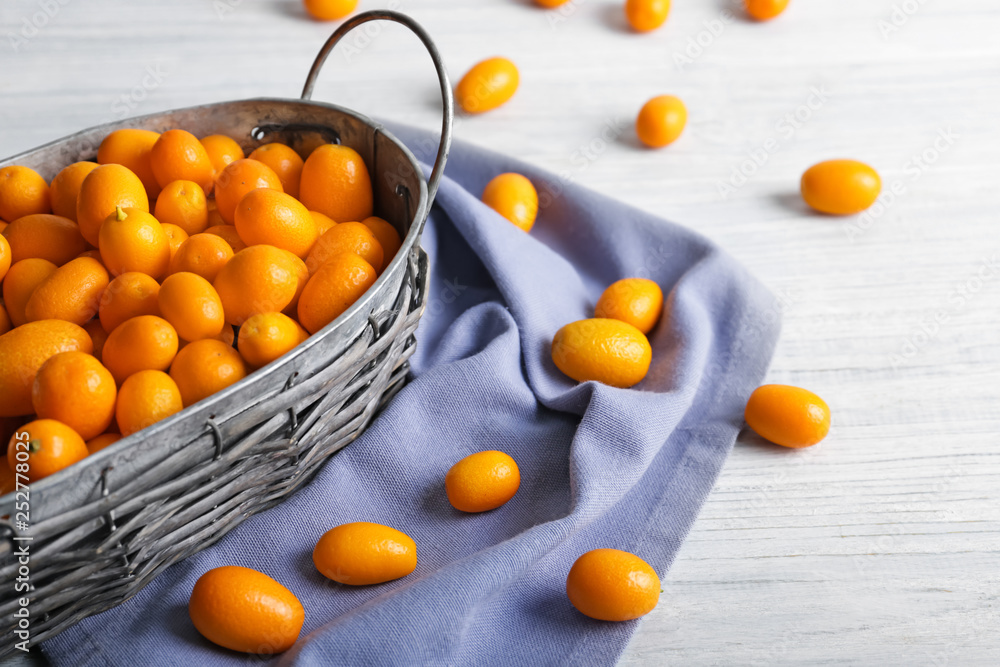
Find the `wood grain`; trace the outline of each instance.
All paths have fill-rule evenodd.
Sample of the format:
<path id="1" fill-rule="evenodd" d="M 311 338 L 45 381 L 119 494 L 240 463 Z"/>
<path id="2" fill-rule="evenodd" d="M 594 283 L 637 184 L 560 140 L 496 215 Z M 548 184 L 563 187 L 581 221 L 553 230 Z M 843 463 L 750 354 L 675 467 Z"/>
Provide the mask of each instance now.
<path id="1" fill-rule="evenodd" d="M 410 13 L 434 35 L 455 78 L 484 56 L 506 54 L 521 66 L 522 86 L 512 102 L 492 113 L 458 122 L 456 137 L 523 157 L 568 178 L 696 229 L 722 244 L 782 297 L 783 335 L 769 380 L 808 387 L 823 396 L 835 411 L 832 435 L 813 451 L 791 452 L 743 437 L 667 578 L 660 606 L 645 619 L 622 661 L 625 665 L 825 664 L 994 665 L 1000 652 L 1000 404 L 1000 163 L 996 110 L 1000 105 L 1000 8 L 995 0 L 794 0 L 784 16 L 766 25 L 745 21 L 732 0 L 678 0 L 664 29 L 646 36 L 626 32 L 619 1 L 574 0 L 557 13 L 538 10 L 525 0 L 361 2 L 363 8 L 390 7 Z M 108 119 L 188 105 L 263 95 L 297 96 L 312 58 L 332 28 L 305 20 L 297 0 L 64 1 L 57 15 L 15 52 L 6 36 L 39 9 L 35 0 L 4 0 L 0 13 L 0 154 L 8 155 Z M 433 72 L 416 39 L 390 26 L 332 58 L 315 97 L 431 130 L 440 124 Z M 868 161 L 898 193 L 879 215 L 841 220 L 810 215 L 797 198 L 798 177 L 814 161 L 841 156 Z M 678 143 L 658 153 L 638 148 L 630 124 L 645 99 L 664 92 L 680 95 L 690 107 L 689 129 Z M 752 175 L 723 198 L 719 190 L 741 166 Z M 700 38 L 703 52 L 683 63 L 677 56 Z M 745 162 L 767 145 L 773 147 L 760 167 Z"/>

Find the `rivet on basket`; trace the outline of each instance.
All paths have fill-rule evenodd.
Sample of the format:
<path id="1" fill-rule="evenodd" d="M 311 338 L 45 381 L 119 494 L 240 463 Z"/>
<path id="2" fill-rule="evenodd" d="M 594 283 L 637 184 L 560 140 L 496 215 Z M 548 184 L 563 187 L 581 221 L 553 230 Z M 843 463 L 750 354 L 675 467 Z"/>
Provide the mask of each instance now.
<path id="1" fill-rule="evenodd" d="M 412 216 L 411 205 L 411 196 L 409 188 L 401 183 L 395 187 L 395 195 L 405 198 L 407 218 Z"/>
<path id="2" fill-rule="evenodd" d="M 217 461 L 221 458 L 223 446 L 223 437 L 220 429 L 218 425 L 215 421 L 213 416 L 207 419 L 206 422 L 212 433 L 215 446 L 215 453 L 213 459 Z"/>

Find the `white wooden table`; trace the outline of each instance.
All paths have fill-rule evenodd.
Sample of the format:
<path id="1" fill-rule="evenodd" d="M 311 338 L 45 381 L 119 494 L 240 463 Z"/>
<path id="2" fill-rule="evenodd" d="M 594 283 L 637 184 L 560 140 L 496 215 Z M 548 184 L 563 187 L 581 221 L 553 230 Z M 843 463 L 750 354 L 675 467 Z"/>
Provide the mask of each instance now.
<path id="1" fill-rule="evenodd" d="M 769 380 L 805 386 L 825 397 L 835 413 L 832 435 L 813 451 L 786 451 L 743 437 L 669 574 L 660 606 L 646 618 L 623 659 L 624 664 L 749 664 L 994 665 L 1000 663 L 1000 161 L 1000 5 L 994 0 L 794 0 L 787 14 L 770 24 L 747 23 L 731 0 L 677 0 L 666 27 L 640 37 L 625 31 L 619 1 L 575 0 L 559 13 L 545 13 L 523 0 L 362 0 L 362 8 L 391 7 L 410 13 L 433 33 L 455 78 L 483 57 L 503 53 L 520 65 L 522 86 L 512 103 L 488 115 L 460 121 L 457 137 L 518 155 L 571 179 L 699 230 L 741 259 L 783 299 L 784 331 Z M 297 97 L 310 62 L 332 27 L 306 21 L 297 0 L 4 0 L 0 5 L 0 154 L 8 155 L 106 120 L 182 106 L 262 95 Z M 435 129 L 439 112 L 431 66 L 414 38 L 388 26 L 346 55 L 333 55 L 316 96 L 376 115 Z M 814 217 L 797 197 L 798 177 L 809 164 L 831 157 L 855 157 L 877 166 L 894 197 L 879 214 L 858 220 Z M 647 97 L 675 93 L 687 101 L 691 119 L 683 139 L 665 151 L 640 150 L 630 126 Z M 24 41 L 9 37 L 33 22 L 38 30 Z"/>

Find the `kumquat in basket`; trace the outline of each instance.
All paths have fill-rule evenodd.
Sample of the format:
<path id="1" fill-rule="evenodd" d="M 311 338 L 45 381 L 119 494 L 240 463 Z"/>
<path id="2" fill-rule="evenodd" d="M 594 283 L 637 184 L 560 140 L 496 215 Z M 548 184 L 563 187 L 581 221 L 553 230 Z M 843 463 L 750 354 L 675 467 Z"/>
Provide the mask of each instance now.
<path id="1" fill-rule="evenodd" d="M 306 156 L 279 142 L 259 146 L 248 155 L 233 138 L 217 134 L 199 138 L 180 128 L 160 133 L 139 129 L 119 129 L 102 139 L 96 162 L 69 163 L 50 183 L 25 165 L 0 168 L 0 216 L 6 223 L 0 233 L 0 415 L 17 421 L 11 440 L 30 438 L 28 460 L 32 481 L 50 475 L 225 388 L 281 357 L 343 313 L 372 285 L 402 245 L 399 230 L 374 214 L 372 183 L 361 155 L 344 145 L 321 145 Z"/>

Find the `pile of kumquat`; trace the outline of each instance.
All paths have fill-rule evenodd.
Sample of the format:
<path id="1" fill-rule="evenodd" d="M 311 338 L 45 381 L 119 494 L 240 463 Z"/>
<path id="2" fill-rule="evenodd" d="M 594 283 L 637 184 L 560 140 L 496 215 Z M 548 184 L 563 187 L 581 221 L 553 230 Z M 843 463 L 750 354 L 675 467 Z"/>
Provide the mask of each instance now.
<path id="1" fill-rule="evenodd" d="M 390 223 L 373 215 L 372 184 L 363 158 L 350 147 L 326 144 L 303 156 L 285 144 L 259 145 L 248 157 L 235 139 L 217 134 L 200 139 L 179 128 L 161 133 L 140 129 L 118 129 L 100 144 L 96 161 L 68 164 L 49 183 L 27 166 L 0 168 L 0 375 L 0 415 L 7 452 L 4 479 L 20 465 L 31 482 L 50 475 L 225 388 L 285 354 L 344 312 L 372 285 L 400 248 L 401 236 Z"/>

